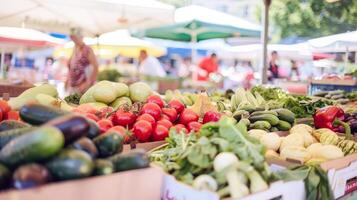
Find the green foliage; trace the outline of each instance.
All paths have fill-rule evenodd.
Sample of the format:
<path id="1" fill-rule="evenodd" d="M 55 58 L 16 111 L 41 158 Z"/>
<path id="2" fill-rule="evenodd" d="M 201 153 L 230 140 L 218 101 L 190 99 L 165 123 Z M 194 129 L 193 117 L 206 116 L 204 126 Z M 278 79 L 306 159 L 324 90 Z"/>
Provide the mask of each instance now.
<path id="1" fill-rule="evenodd" d="M 329 3 L 324 0 L 273 0 L 270 9 L 270 15 L 272 23 L 275 29 L 271 30 L 276 33 L 282 38 L 291 36 L 308 37 L 312 38 L 327 35 L 339 33 L 348 31 L 355 30 L 357 22 L 357 1 L 353 0 L 343 0 L 332 3 Z"/>
<path id="2" fill-rule="evenodd" d="M 121 75 L 117 70 L 113 69 L 107 69 L 103 70 L 98 73 L 97 80 L 99 81 L 106 80 L 114 82 L 118 81 L 118 79 Z"/>

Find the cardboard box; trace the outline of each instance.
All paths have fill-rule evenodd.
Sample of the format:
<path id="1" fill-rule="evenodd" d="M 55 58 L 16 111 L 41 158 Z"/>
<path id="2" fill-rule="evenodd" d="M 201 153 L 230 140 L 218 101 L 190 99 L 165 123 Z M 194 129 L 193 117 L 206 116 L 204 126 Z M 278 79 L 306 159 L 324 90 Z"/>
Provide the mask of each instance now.
<path id="1" fill-rule="evenodd" d="M 49 184 L 31 189 L 21 190 L 11 190 L 0 192 L 0 199 L 3 200 L 129 200 L 160 199 L 160 191 L 162 184 L 164 174 L 162 170 L 156 167 L 151 167 L 146 169 L 134 170 L 118 173 L 110 175 L 87 178 L 79 180 L 67 181 Z"/>
<path id="2" fill-rule="evenodd" d="M 200 191 L 188 185 L 178 181 L 174 177 L 170 175 L 166 175 L 164 178 L 163 185 L 161 193 L 161 200 L 200 200 L 202 199 L 207 200 L 219 200 L 218 194 L 208 191 Z M 279 181 L 271 184 L 268 190 L 253 194 L 252 194 L 240 199 L 243 200 L 272 199 L 277 197 L 281 197 L 282 199 L 297 200 L 305 200 L 305 190 L 303 181 L 297 181 L 285 182 Z M 230 197 L 225 200 L 232 200 Z"/>
<path id="3" fill-rule="evenodd" d="M 334 194 L 335 198 L 339 198 L 343 196 L 353 192 L 353 191 L 357 191 L 357 152 L 356 154 L 349 155 L 342 158 L 328 161 L 321 163 L 320 165 L 322 169 L 326 170 L 331 188 Z M 269 164 L 271 169 L 274 171 L 282 169 L 296 165 L 300 165 L 301 163 L 291 160 L 288 161 L 277 158 L 268 158 L 266 159 Z"/>
<path id="4" fill-rule="evenodd" d="M 128 144 L 124 145 L 123 150 L 123 152 L 125 152 L 129 151 L 133 149 L 144 149 L 145 151 L 149 151 L 157 147 L 167 143 L 166 141 L 159 141 L 155 142 L 140 143 L 136 143 L 135 145 L 132 145 Z"/>

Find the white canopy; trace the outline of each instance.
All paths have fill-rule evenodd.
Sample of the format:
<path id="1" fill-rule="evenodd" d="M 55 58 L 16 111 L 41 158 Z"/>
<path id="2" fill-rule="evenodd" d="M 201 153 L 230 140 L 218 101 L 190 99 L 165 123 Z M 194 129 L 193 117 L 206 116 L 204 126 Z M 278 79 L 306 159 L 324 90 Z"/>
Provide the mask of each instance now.
<path id="1" fill-rule="evenodd" d="M 189 6 L 183 7 L 176 9 L 175 14 L 175 22 L 184 22 L 194 20 L 198 20 L 204 22 L 215 24 L 232 26 L 245 29 L 248 29 L 260 31 L 262 27 L 256 24 L 255 24 L 243 19 L 221 12 L 215 10 L 200 6 L 195 5 L 191 5 Z"/>
<path id="2" fill-rule="evenodd" d="M 64 33 L 68 33 L 70 27 L 80 27 L 84 29 L 86 34 L 95 35 L 125 27 L 136 28 L 144 28 L 173 22 L 173 17 L 174 7 L 155 0 L 43 0 L 39 1 L 29 0 L 13 0 L 9 1 L 2 1 L 0 8 L 0 26 L 20 26 L 25 24 L 25 26 L 48 31 L 55 31 Z"/>
<path id="3" fill-rule="evenodd" d="M 344 52 L 348 49 L 350 51 L 356 51 L 357 49 L 357 31 L 351 31 L 353 32 L 349 32 L 323 37 L 317 38 L 309 40 L 308 43 L 314 50 L 314 51 L 325 52 Z"/>

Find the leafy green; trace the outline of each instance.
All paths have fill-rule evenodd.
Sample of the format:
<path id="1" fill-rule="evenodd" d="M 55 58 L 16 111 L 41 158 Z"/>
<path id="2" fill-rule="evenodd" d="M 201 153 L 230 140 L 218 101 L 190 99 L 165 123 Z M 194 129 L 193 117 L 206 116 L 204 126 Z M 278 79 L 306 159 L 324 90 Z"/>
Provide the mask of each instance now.
<path id="1" fill-rule="evenodd" d="M 79 105 L 79 100 L 80 102 L 81 95 L 77 93 L 73 93 L 75 94 L 72 94 L 64 98 L 64 100 L 68 103 Z"/>

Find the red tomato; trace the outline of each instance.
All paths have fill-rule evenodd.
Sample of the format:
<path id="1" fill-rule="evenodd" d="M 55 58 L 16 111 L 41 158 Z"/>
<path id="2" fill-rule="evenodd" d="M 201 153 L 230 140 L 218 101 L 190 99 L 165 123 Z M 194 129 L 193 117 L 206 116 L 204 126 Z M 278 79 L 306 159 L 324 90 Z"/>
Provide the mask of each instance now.
<path id="1" fill-rule="evenodd" d="M 115 114 L 112 119 L 113 124 L 116 125 L 120 125 L 125 127 L 129 127 L 134 124 L 134 123 L 136 119 L 136 115 L 130 111 L 118 110 Z"/>
<path id="2" fill-rule="evenodd" d="M 1 119 L 5 118 L 3 119 L 14 120 L 20 120 L 19 112 L 17 111 L 11 110 L 3 115 L 1 111 L 0 114 L 1 112 L 0 117 Z"/>
<path id="3" fill-rule="evenodd" d="M 196 113 L 189 109 L 184 109 L 184 110 L 180 115 L 180 116 L 179 120 L 181 124 L 187 125 L 191 122 L 194 121 L 198 121 L 199 117 Z"/>
<path id="4" fill-rule="evenodd" d="M 148 142 L 151 136 L 152 132 L 152 128 L 151 124 L 147 121 L 143 120 L 140 120 L 135 123 L 132 130 L 135 136 L 138 140 L 140 142 Z"/>
<path id="5" fill-rule="evenodd" d="M 171 122 L 175 122 L 177 119 L 178 115 L 176 109 L 172 108 L 163 108 L 162 111 L 164 115 L 168 116 L 168 117 Z"/>
<path id="6" fill-rule="evenodd" d="M 140 115 L 137 119 L 137 121 L 144 120 L 150 122 L 150 124 L 153 126 L 151 127 L 155 127 L 156 123 L 156 121 L 153 116 L 152 116 L 149 114 L 145 114 L 147 113 Z"/>
<path id="7" fill-rule="evenodd" d="M 107 119 L 102 119 L 97 122 L 97 123 L 99 127 L 101 133 L 105 133 L 107 131 L 111 128 L 113 127 L 113 125 L 111 121 Z"/>
<path id="8" fill-rule="evenodd" d="M 220 113 L 215 112 L 211 111 L 209 111 L 205 113 L 203 119 L 203 124 L 210 122 L 214 122 L 219 121 L 220 117 L 221 117 Z"/>
<path id="9" fill-rule="evenodd" d="M 161 109 L 157 104 L 153 103 L 146 103 L 142 108 L 141 112 L 142 114 L 146 113 L 149 114 L 154 117 L 155 120 L 159 120 L 161 116 Z"/>
<path id="10" fill-rule="evenodd" d="M 173 108 L 178 112 L 176 113 L 180 113 L 184 110 L 185 106 L 182 102 L 181 104 L 181 101 L 174 99 L 172 100 L 168 103 L 169 107 Z"/>
<path id="11" fill-rule="evenodd" d="M 187 125 L 189 132 L 198 132 L 200 129 L 202 125 L 201 123 L 194 121 L 191 122 Z"/>
<path id="12" fill-rule="evenodd" d="M 108 106 L 109 107 L 105 107 L 99 110 L 98 115 L 99 118 L 106 118 L 109 114 L 113 112 L 114 110 L 113 108 Z"/>
<path id="13" fill-rule="evenodd" d="M 10 111 L 11 109 L 7 102 L 8 101 L 2 100 L 0 100 L 0 109 L 2 110 L 3 114 L 4 114 Z"/>
<path id="14" fill-rule="evenodd" d="M 165 119 L 170 120 L 170 118 L 166 115 L 162 115 L 160 119 L 161 121 L 161 119 Z"/>
<path id="15" fill-rule="evenodd" d="M 188 131 L 184 125 L 182 124 L 177 124 L 174 126 L 172 127 L 175 128 L 177 133 L 180 133 L 182 129 L 182 131 L 188 133 Z"/>
<path id="16" fill-rule="evenodd" d="M 161 125 L 167 127 L 165 128 L 170 129 L 173 125 L 169 120 L 165 119 L 160 119 L 162 120 L 157 121 L 157 125 Z"/>
<path id="17" fill-rule="evenodd" d="M 91 113 L 86 113 L 85 115 L 86 117 L 95 121 L 99 121 L 100 119 L 95 115 Z"/>
<path id="18" fill-rule="evenodd" d="M 126 129 L 122 126 L 114 126 L 107 131 L 113 131 L 123 136 L 124 140 L 124 143 L 129 143 L 132 136 L 132 133 L 128 130 Z"/>
<path id="19" fill-rule="evenodd" d="M 168 132 L 169 134 L 168 128 L 162 125 L 157 125 L 153 132 L 152 137 L 154 141 L 161 141 L 165 139 L 167 136 L 168 138 Z"/>
<path id="20" fill-rule="evenodd" d="M 154 103 L 161 107 L 162 109 L 164 106 L 164 102 L 161 98 L 160 96 L 156 95 L 150 95 L 147 99 L 147 103 Z"/>

